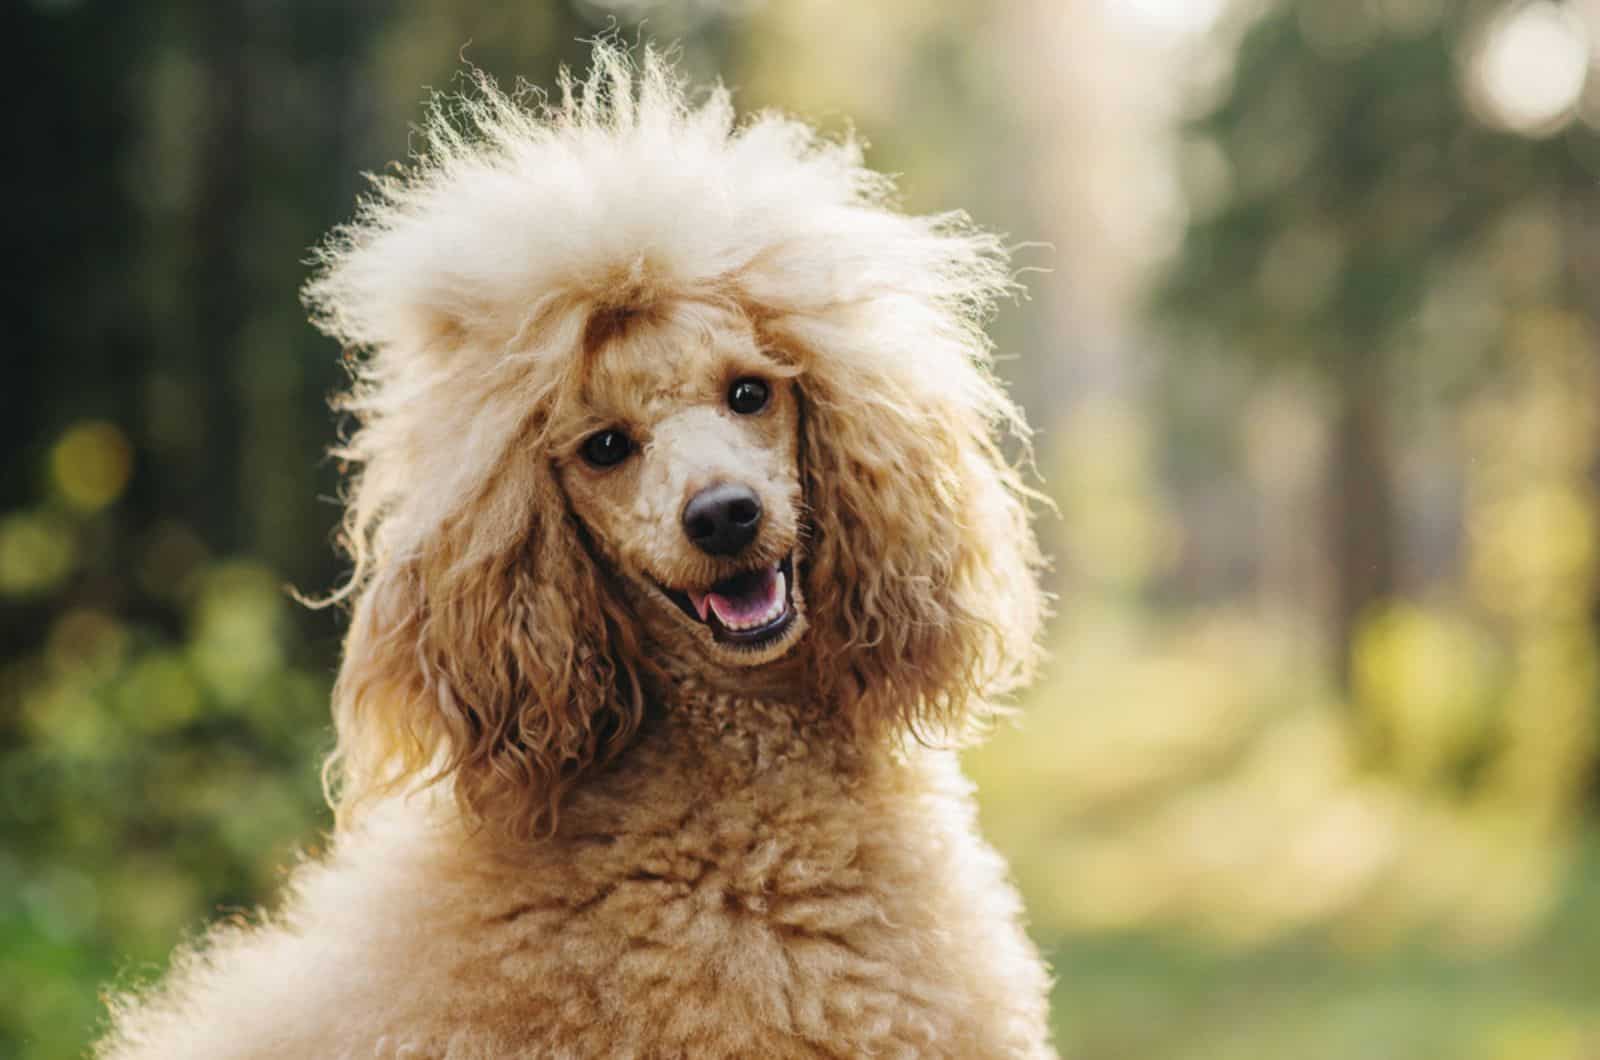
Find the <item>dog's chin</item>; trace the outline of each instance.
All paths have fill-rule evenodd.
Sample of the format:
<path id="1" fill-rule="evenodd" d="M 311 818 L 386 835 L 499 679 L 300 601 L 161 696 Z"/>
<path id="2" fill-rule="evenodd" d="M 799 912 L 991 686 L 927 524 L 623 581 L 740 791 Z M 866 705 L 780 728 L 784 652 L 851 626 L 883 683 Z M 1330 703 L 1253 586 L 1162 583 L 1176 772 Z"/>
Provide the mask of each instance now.
<path id="1" fill-rule="evenodd" d="M 776 563 L 750 569 L 703 587 L 673 588 L 651 578 L 651 589 L 668 604 L 673 620 L 711 659 L 731 667 L 747 668 L 759 666 L 784 656 L 805 633 L 804 598 L 796 582 L 794 557 L 792 552 Z"/>

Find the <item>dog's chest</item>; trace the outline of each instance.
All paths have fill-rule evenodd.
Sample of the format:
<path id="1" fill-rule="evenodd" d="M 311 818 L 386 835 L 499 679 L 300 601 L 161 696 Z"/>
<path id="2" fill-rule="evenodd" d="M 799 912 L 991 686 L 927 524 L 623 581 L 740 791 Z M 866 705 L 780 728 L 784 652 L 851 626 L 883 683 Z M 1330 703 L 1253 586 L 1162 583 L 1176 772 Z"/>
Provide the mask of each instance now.
<path id="1" fill-rule="evenodd" d="M 527 1043 L 568 1042 L 573 1056 L 1021 1055 L 1006 1042 L 1005 1018 L 985 995 L 986 933 L 1015 934 L 1007 919 L 964 899 L 955 856 L 964 821 L 946 816 L 937 799 L 916 801 L 877 783 L 777 774 L 768 781 L 798 788 L 757 787 L 716 799 L 662 798 L 641 804 L 636 790 L 619 793 L 633 810 L 589 801 L 535 871 L 503 890 L 483 924 L 485 946 L 459 973 L 478 983 L 473 995 L 498 999 L 493 1018 L 526 1028 Z M 624 822 L 613 833 L 592 829 L 600 819 Z"/>

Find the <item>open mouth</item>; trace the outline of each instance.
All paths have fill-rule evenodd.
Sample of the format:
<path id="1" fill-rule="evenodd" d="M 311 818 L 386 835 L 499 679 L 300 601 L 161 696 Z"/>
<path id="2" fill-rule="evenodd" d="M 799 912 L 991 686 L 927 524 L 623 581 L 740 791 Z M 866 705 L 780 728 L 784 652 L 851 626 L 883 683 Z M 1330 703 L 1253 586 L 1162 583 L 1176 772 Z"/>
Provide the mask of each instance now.
<path id="1" fill-rule="evenodd" d="M 771 566 L 743 572 L 713 584 L 703 591 L 664 589 L 665 594 L 689 617 L 707 626 L 719 642 L 741 645 L 761 645 L 775 641 L 783 635 L 795 619 L 793 599 L 793 568 L 792 555 Z"/>

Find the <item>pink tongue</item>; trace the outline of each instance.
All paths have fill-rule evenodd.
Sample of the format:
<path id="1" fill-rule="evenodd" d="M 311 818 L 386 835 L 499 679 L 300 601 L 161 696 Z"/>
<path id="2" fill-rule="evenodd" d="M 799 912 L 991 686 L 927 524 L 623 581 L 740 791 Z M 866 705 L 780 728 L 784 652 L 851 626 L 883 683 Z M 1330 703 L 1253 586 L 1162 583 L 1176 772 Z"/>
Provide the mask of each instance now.
<path id="1" fill-rule="evenodd" d="M 710 610 L 726 626 L 746 623 L 764 614 L 774 603 L 780 589 L 777 568 L 773 567 L 761 572 L 759 576 L 748 578 L 748 585 L 741 585 L 738 592 L 723 592 L 711 591 L 704 594 L 690 593 L 691 598 L 703 621 Z"/>

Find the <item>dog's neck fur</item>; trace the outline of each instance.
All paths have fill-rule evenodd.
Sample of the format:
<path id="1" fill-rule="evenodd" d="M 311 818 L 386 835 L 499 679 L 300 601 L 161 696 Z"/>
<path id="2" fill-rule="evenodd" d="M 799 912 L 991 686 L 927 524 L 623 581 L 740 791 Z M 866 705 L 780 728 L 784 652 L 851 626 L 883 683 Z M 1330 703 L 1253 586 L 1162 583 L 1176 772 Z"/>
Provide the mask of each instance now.
<path id="1" fill-rule="evenodd" d="M 599 834 L 649 845 L 650 837 L 675 834 L 686 821 L 753 814 L 769 828 L 807 806 L 825 806 L 836 814 L 853 801 L 860 784 L 891 761 L 891 748 L 864 744 L 853 735 L 846 716 L 826 704 L 792 696 L 779 697 L 735 691 L 707 681 L 703 675 L 675 668 L 652 683 L 646 715 L 638 732 L 612 760 L 574 785 L 558 818 L 555 848 Z"/>
<path id="2" fill-rule="evenodd" d="M 749 675 L 719 674 L 710 677 L 703 669 L 669 660 L 652 690 L 654 724 L 674 731 L 676 737 L 706 759 L 720 759 L 726 767 L 757 774 L 776 764 L 821 756 L 817 764 L 836 769 L 858 758 L 848 722 L 826 704 L 808 698 L 804 693 L 799 661 L 792 659 Z"/>

